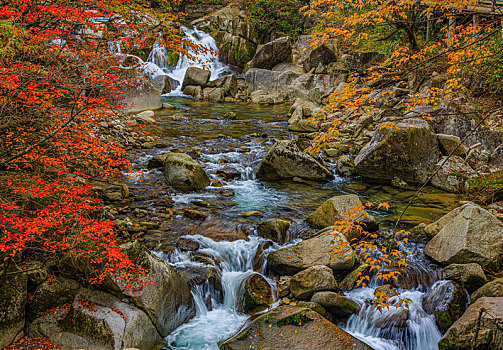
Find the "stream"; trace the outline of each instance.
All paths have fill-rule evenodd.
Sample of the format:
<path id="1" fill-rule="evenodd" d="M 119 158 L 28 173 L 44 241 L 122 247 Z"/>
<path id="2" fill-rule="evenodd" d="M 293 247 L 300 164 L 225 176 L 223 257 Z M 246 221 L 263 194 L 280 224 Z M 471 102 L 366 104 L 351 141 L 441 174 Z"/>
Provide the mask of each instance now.
<path id="1" fill-rule="evenodd" d="M 287 131 L 289 106 L 261 106 L 241 104 L 219 104 L 186 98 L 179 90 L 164 97 L 163 101 L 173 105 L 174 109 L 157 111 L 155 115 L 161 130 L 156 134 L 166 143 L 164 147 L 138 151 L 134 158 L 135 168 L 148 174 L 148 179 L 135 184 L 145 196 L 145 204 L 154 207 L 166 197 L 173 202 L 174 210 L 183 208 L 204 209 L 211 219 L 223 220 L 238 225 L 248 233 L 249 241 L 217 242 L 200 235 L 190 235 L 200 246 L 199 251 L 215 257 L 222 272 L 222 295 L 217 294 L 207 282 L 192 289 L 197 308 L 196 317 L 176 330 L 166 338 L 164 349 L 179 350 L 217 350 L 219 342 L 235 334 L 250 317 L 238 311 L 238 289 L 242 281 L 254 272 L 253 263 L 257 249 L 265 240 L 255 234 L 254 229 L 258 223 L 268 218 L 289 219 L 294 223 L 289 231 L 291 240 L 286 246 L 294 244 L 303 238 L 310 236 L 313 232 L 304 222 L 305 217 L 326 200 L 336 195 L 354 193 L 364 202 L 390 203 L 389 212 L 371 212 L 385 228 L 391 226 L 414 193 L 389 187 L 364 184 L 359 179 L 338 177 L 327 183 L 285 181 L 260 182 L 254 176 L 261 160 L 276 140 L 291 138 L 297 136 Z M 425 313 L 421 306 L 424 295 L 439 278 L 439 268 L 428 261 L 423 254 L 424 242 L 412 242 L 407 247 L 412 262 L 406 272 L 404 287 L 397 298 L 410 300 L 406 325 L 400 328 L 386 326 L 386 319 L 403 310 L 404 306 L 378 312 L 371 304 L 378 283 L 374 280 L 366 287 L 353 290 L 344 294 L 361 305 L 361 312 L 339 326 L 376 349 L 389 350 L 405 349 L 416 350 L 436 349 L 442 335 L 436 326 L 434 317 Z M 165 186 L 162 171 L 145 169 L 149 158 L 168 151 L 187 152 L 200 162 L 212 180 L 221 180 L 223 187 L 210 186 L 201 192 L 183 193 Z M 420 222 L 432 222 L 457 206 L 459 200 L 455 195 L 444 193 L 432 188 L 426 188 L 407 211 L 404 221 L 409 228 Z M 156 236 L 152 240 L 165 240 L 172 245 L 178 238 L 189 234 L 198 222 L 176 214 L 170 221 L 168 238 Z M 185 251 L 156 249 L 157 255 L 179 269 L 204 267 L 202 263 L 193 261 Z M 174 69 L 160 67 L 173 78 L 181 81 L 187 68 L 197 63 L 182 57 Z M 186 29 L 187 35 L 192 40 L 216 49 L 215 41 L 204 32 Z M 225 72 L 225 66 L 218 62 L 218 57 L 209 55 L 203 58 L 211 59 L 212 79 Z M 223 180 L 216 172 L 227 169 L 238 171 L 240 175 L 229 181 Z M 261 272 L 275 289 L 274 276 L 269 275 L 265 262 Z M 242 216 L 249 211 L 259 211 L 262 216 Z M 224 118 L 229 111 L 236 114 L 235 121 Z M 334 172 L 335 162 L 328 160 L 327 165 Z M 268 252 L 282 247 L 275 243 Z M 159 65 L 163 64 L 152 57 L 151 62 Z"/>

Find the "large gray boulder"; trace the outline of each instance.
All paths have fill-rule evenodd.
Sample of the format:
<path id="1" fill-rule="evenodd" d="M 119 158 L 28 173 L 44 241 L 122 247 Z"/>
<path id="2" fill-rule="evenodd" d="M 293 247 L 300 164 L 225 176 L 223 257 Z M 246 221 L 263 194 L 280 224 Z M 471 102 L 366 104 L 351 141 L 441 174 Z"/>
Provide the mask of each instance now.
<path id="1" fill-rule="evenodd" d="M 290 247 L 280 249 L 270 253 L 267 259 L 269 267 L 275 272 L 280 275 L 293 275 L 312 266 L 321 265 L 325 265 L 335 271 L 343 271 L 350 270 L 355 264 L 356 260 L 356 256 L 347 239 L 341 234 L 335 231 L 330 231 L 312 238 L 302 241 L 295 245 Z"/>
<path id="2" fill-rule="evenodd" d="M 371 140 L 360 152 L 354 162 L 357 173 L 364 178 L 378 182 L 388 182 L 397 177 L 411 184 L 421 184 L 425 182 L 436 164 L 440 153 L 437 138 L 428 123 L 420 119 L 411 119 L 406 121 L 398 122 L 394 128 L 378 128 Z"/>
<path id="3" fill-rule="evenodd" d="M 471 296 L 471 302 L 473 303 L 477 301 L 479 299 L 483 297 L 503 297 L 503 278 L 499 278 L 484 285 L 473 293 Z"/>
<path id="4" fill-rule="evenodd" d="M 258 312 L 263 311 L 273 304 L 274 300 L 274 294 L 271 286 L 263 276 L 257 273 L 254 273 L 243 280 L 239 287 L 238 296 L 238 309 L 239 311 L 252 314 Z"/>
<path id="5" fill-rule="evenodd" d="M 308 154 L 301 151 L 297 145 L 296 141 L 279 141 L 269 151 L 260 164 L 257 174 L 257 178 L 264 180 L 269 180 L 292 179 L 296 177 L 311 180 L 324 181 L 333 179 L 334 175 L 323 165 L 317 160 Z"/>
<path id="6" fill-rule="evenodd" d="M 482 268 L 479 264 L 473 263 L 469 263 L 467 264 L 451 264 L 444 268 L 443 271 L 444 278 L 455 281 L 463 286 L 470 294 L 482 286 L 487 282 L 487 278 Z"/>
<path id="7" fill-rule="evenodd" d="M 143 282 L 148 281 L 139 291 L 131 290 L 123 279 L 120 278 L 120 272 L 118 272 L 116 278 L 107 278 L 105 282 L 105 287 L 107 291 L 117 296 L 123 300 L 127 300 L 134 305 L 146 313 L 162 337 L 165 337 L 182 324 L 191 319 L 195 314 L 195 303 L 189 287 L 178 271 L 173 267 L 157 257 L 137 242 L 124 244 L 121 248 L 133 261 L 137 261 L 140 266 L 148 269 L 148 273 L 144 276 L 139 276 L 136 283 L 139 287 Z"/>
<path id="8" fill-rule="evenodd" d="M 119 104 L 123 104 L 124 111 L 128 113 L 136 113 L 148 110 L 157 110 L 162 108 L 162 99 L 161 92 L 151 83 L 142 79 L 138 79 L 136 84 L 134 86 L 126 88 L 122 97 L 124 98 L 117 103 Z"/>
<path id="9" fill-rule="evenodd" d="M 210 71 L 195 67 L 191 67 L 187 69 L 182 85 L 182 91 L 188 86 L 199 86 L 204 87 L 209 81 L 211 75 Z"/>
<path id="10" fill-rule="evenodd" d="M 471 178 L 476 177 L 477 173 L 461 158 L 457 156 L 453 156 L 449 158 L 443 156 L 436 165 L 441 167 L 431 180 L 431 185 L 448 192 L 453 192 L 455 193 L 464 192 L 466 181 Z"/>
<path id="11" fill-rule="evenodd" d="M 188 155 L 183 153 L 168 153 L 165 157 L 163 174 L 168 184 L 173 187 L 186 191 L 201 190 L 211 184 L 208 176 L 200 164 Z"/>
<path id="12" fill-rule="evenodd" d="M 344 64 L 347 69 L 351 71 L 355 71 L 361 73 L 368 69 L 377 63 L 385 58 L 385 55 L 381 54 L 381 53 L 369 51 L 370 52 L 354 52 L 349 54 L 344 57 Z"/>
<path id="13" fill-rule="evenodd" d="M 251 61 L 247 65 L 247 69 L 255 68 L 266 69 L 270 70 L 277 65 L 284 62 L 292 62 L 292 42 L 290 37 L 282 37 L 266 44 L 261 47 L 256 53 Z"/>
<path id="14" fill-rule="evenodd" d="M 444 264 L 459 263 L 457 264 L 474 263 L 479 263 L 483 268 L 497 269 L 501 266 L 501 262 L 503 255 L 503 223 L 487 211 L 474 204 L 470 204 L 461 209 L 458 214 L 445 222 L 442 228 L 425 247 L 425 253 L 438 262 Z"/>
<path id="15" fill-rule="evenodd" d="M 17 266 L 11 265 L 6 269 L 6 265 L 0 265 L 1 270 L 10 274 L 0 276 L 0 348 L 4 348 L 20 337 L 22 334 L 25 323 L 25 308 L 28 298 L 28 277 Z"/>
<path id="16" fill-rule="evenodd" d="M 317 47 L 313 47 L 313 38 L 307 35 L 303 35 L 298 38 L 298 42 L 297 47 L 300 57 L 300 61 L 305 71 L 308 72 L 312 69 L 316 69 L 319 65 L 326 66 L 331 63 L 336 61 L 338 59 L 334 53 L 332 48 L 328 47 L 324 44 L 318 45 Z"/>
<path id="17" fill-rule="evenodd" d="M 503 298 L 494 298 L 484 297 L 470 305 L 466 311 L 448 330 L 438 344 L 439 349 L 446 350 L 487 349 L 503 349 L 503 329 L 501 325 L 503 322 Z"/>
<path id="18" fill-rule="evenodd" d="M 330 349 L 353 350 L 373 350 L 369 346 L 330 322 L 314 311 L 306 308 L 287 306 L 280 306 L 254 319 L 237 334 L 221 343 L 218 347 L 223 350 L 244 350 L 256 348 L 267 350 L 287 349 L 292 350 L 323 350 Z"/>
<path id="19" fill-rule="evenodd" d="M 330 226 L 334 225 L 335 222 L 344 219 L 357 222 L 359 224 L 368 231 L 372 232 L 378 230 L 378 224 L 373 216 L 369 214 L 364 210 L 364 214 L 356 215 L 358 213 L 363 209 L 363 205 L 358 196 L 353 194 L 348 195 L 334 196 L 325 202 L 314 212 L 307 217 L 306 221 L 311 225 L 319 229 L 323 229 Z"/>
<path id="20" fill-rule="evenodd" d="M 322 265 L 315 265 L 294 275 L 290 282 L 290 289 L 292 293 L 297 299 L 308 300 L 312 297 L 314 293 L 321 291 L 329 291 L 337 289 L 337 283 L 333 274 L 333 272 L 329 267 Z"/>
<path id="21" fill-rule="evenodd" d="M 110 294 L 85 288 L 81 288 L 69 307 L 62 307 L 51 313 L 47 313 L 36 319 L 30 324 L 27 330 L 30 337 L 39 337 L 46 338 L 61 349 L 82 349 L 119 350 L 126 348 L 154 349 L 161 343 L 163 338 L 145 312 L 134 305 L 124 302 Z"/>
<path id="22" fill-rule="evenodd" d="M 352 300 L 338 294 L 334 292 L 328 291 L 322 291 L 324 292 L 319 292 L 313 295 L 311 301 L 321 305 L 334 317 L 337 319 L 344 319 L 354 314 L 359 314 L 360 308 L 358 304 Z"/>
<path id="23" fill-rule="evenodd" d="M 457 319 L 461 317 L 465 310 L 468 303 L 468 297 L 466 291 L 458 284 L 452 281 L 443 281 L 443 280 L 435 283 L 425 296 L 422 303 L 423 308 L 426 312 L 435 316 L 436 323 L 442 331 L 446 331 Z"/>
<path id="24" fill-rule="evenodd" d="M 293 81 L 299 77 L 299 74 L 290 70 L 282 71 L 276 71 L 254 68 L 248 70 L 244 76 L 247 89 L 250 95 L 254 92 L 262 90 L 270 94 L 275 94 L 282 98 L 283 101 L 289 96 L 290 92 L 289 86 Z"/>

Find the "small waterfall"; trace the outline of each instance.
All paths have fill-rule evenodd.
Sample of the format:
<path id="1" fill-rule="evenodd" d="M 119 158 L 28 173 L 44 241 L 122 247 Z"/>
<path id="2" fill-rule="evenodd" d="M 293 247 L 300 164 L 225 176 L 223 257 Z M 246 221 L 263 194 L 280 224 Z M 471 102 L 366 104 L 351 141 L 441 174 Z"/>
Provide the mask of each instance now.
<path id="1" fill-rule="evenodd" d="M 436 324 L 434 316 L 426 313 L 422 307 L 422 302 L 430 285 L 419 284 L 413 289 L 405 289 L 395 288 L 400 295 L 389 298 L 389 308 L 380 311 L 373 306 L 374 293 L 379 284 L 374 277 L 369 286 L 355 289 L 345 293 L 345 296 L 355 301 L 360 305 L 361 309 L 359 315 L 352 315 L 344 328 L 350 333 L 378 350 L 438 350 L 437 342 L 443 337 Z M 415 260 L 418 265 L 414 267 L 418 277 L 409 277 L 414 281 L 428 282 L 437 280 L 438 271 L 430 269 L 427 265 Z M 408 306 L 403 305 L 398 306 L 398 300 L 409 300 Z"/>
<path id="2" fill-rule="evenodd" d="M 213 256 L 219 263 L 222 273 L 222 287 L 224 296 L 223 301 L 212 299 L 213 309 L 207 307 L 208 289 L 201 285 L 193 286 L 192 291 L 196 305 L 196 317 L 187 323 L 181 326 L 166 338 L 165 347 L 171 350 L 218 350 L 218 342 L 233 335 L 246 321 L 250 317 L 237 311 L 239 288 L 244 279 L 254 273 L 253 268 L 253 261 L 258 247 L 265 240 L 256 236 L 251 236 L 249 241 L 242 240 L 231 242 L 216 242 L 208 238 L 199 235 L 189 236 L 200 244 L 199 252 Z M 198 266 L 202 264 L 190 261 L 190 253 L 176 251 L 168 255 L 157 252 L 158 256 L 169 262 L 174 266 L 179 268 L 191 265 Z"/>
<path id="3" fill-rule="evenodd" d="M 167 95 L 181 95 L 181 86 L 186 72 L 189 67 L 194 67 L 203 68 L 211 71 L 211 80 L 216 79 L 225 72 L 229 72 L 229 66 L 219 61 L 219 50 L 215 39 L 208 34 L 196 28 L 190 29 L 186 27 L 181 27 L 187 37 L 185 39 L 188 43 L 186 47 L 189 53 L 188 55 L 181 55 L 175 68 L 168 66 L 168 56 L 166 48 L 156 43 L 146 61 L 158 67 L 163 73 L 180 82 L 179 88 Z"/>

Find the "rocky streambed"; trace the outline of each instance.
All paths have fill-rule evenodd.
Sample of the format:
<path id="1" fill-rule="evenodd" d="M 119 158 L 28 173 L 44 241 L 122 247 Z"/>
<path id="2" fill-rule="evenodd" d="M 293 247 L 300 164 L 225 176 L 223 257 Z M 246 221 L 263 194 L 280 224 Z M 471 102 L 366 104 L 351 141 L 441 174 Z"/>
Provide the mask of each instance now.
<path id="1" fill-rule="evenodd" d="M 336 159 L 326 158 L 320 161 L 330 170 L 331 180 L 318 182 L 295 176 L 288 180 L 256 179 L 260 164 L 276 141 L 296 138 L 288 130 L 288 106 L 260 106 L 248 104 L 214 103 L 170 96 L 166 101 L 171 107 L 155 113 L 157 144 L 144 144 L 143 149 L 134 153 L 135 168 L 148 174 L 149 178 L 129 183 L 135 201 L 116 210 L 118 223 L 122 223 L 150 249 L 180 272 L 191 288 L 196 306 L 196 316 L 169 335 L 165 341 L 165 349 L 212 349 L 271 348 L 279 342 L 285 348 L 291 348 L 300 342 L 307 348 L 328 348 L 336 343 L 344 348 L 407 349 L 435 349 L 447 328 L 436 318 L 434 304 L 458 284 L 444 281 L 442 268 L 423 255 L 427 237 L 424 228 L 460 205 L 460 197 L 428 187 L 407 211 L 403 221 L 406 228 L 419 227 L 403 250 L 409 253 L 410 265 L 393 285 L 383 285 L 374 279 L 364 288 L 355 286 L 357 273 L 369 271 L 350 250 L 334 264 L 331 258 L 333 236 L 317 235 L 324 216 L 331 218 L 342 210 L 336 198 L 349 197 L 345 209 L 358 202 L 390 203 L 389 212 L 371 211 L 382 232 L 392 225 L 415 191 L 390 186 L 369 185 L 356 178 L 337 175 Z M 163 161 L 167 152 L 182 152 L 189 155 L 209 175 L 203 190 L 177 190 L 167 184 Z M 371 305 L 374 299 L 383 289 L 392 300 L 409 299 L 409 306 L 395 307 L 380 312 Z M 318 207 L 328 208 L 333 201 L 335 210 L 321 210 L 321 219 L 305 221 Z M 318 318 L 323 321 L 319 326 L 311 322 Z M 434 300 L 426 305 L 427 298 Z"/>

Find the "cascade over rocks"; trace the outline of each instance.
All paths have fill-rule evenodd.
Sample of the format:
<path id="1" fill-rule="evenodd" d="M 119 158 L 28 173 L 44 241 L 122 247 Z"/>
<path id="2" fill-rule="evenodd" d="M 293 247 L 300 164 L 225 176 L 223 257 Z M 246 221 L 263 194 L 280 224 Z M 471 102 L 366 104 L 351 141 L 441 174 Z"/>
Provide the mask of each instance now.
<path id="1" fill-rule="evenodd" d="M 293 246 L 277 250 L 270 253 L 267 259 L 269 267 L 276 273 L 280 275 L 293 275 L 304 269 L 318 265 L 324 265 L 330 267 L 334 272 L 348 270 L 352 268 L 357 260 L 354 252 L 346 238 L 341 234 L 335 231 L 331 231 L 300 242 Z M 340 252 L 336 254 L 330 254 L 334 245 L 341 246 Z"/>
<path id="2" fill-rule="evenodd" d="M 293 295 L 298 299 L 309 300 L 313 294 L 320 291 L 333 290 L 337 289 L 337 283 L 333 274 L 333 272 L 329 267 L 322 265 L 315 265 L 294 275 L 290 282 L 290 289 Z"/>
<path id="3" fill-rule="evenodd" d="M 456 263 L 460 264 L 471 263 L 477 263 L 486 268 L 495 269 L 500 268 L 503 255 L 503 223 L 487 211 L 474 204 L 470 204 L 463 207 L 455 216 L 447 214 L 448 220 L 442 218 L 444 222 L 443 226 L 435 236 L 425 247 L 425 253 L 439 263 L 447 264 Z"/>
<path id="4" fill-rule="evenodd" d="M 257 174 L 257 178 L 264 180 L 292 179 L 296 177 L 309 180 L 325 181 L 333 179 L 334 175 L 323 165 L 316 159 L 300 150 L 295 140 L 290 141 L 278 141 L 269 151 L 260 164 Z"/>
<path id="5" fill-rule="evenodd" d="M 487 349 L 503 349 L 503 329 L 500 327 L 503 322 L 503 298 L 494 298 L 484 297 L 469 306 L 465 313 L 450 327 L 438 344 L 439 349 L 448 350 Z"/>
<path id="6" fill-rule="evenodd" d="M 437 324 L 441 330 L 446 331 L 464 312 L 468 303 L 468 296 L 464 289 L 456 283 L 451 281 L 437 281 L 425 296 L 422 304 L 425 311 L 430 314 L 434 315 Z"/>
<path id="7" fill-rule="evenodd" d="M 201 190 L 211 184 L 208 176 L 200 164 L 191 158 L 189 155 L 181 153 L 167 153 L 164 162 L 164 168 L 163 173 L 169 185 L 182 190 L 187 191 Z"/>
<path id="8" fill-rule="evenodd" d="M 280 306 L 252 320 L 250 324 L 234 336 L 220 344 L 219 348 L 223 350 L 245 350 L 256 346 L 264 350 L 275 350 L 280 349 L 303 350 L 307 349 L 314 350 L 339 349 L 346 350 L 371 350 L 372 348 L 349 334 L 330 322 L 314 311 L 306 308 L 286 306 Z"/>
<path id="9" fill-rule="evenodd" d="M 151 282 L 142 287 L 139 292 L 131 291 L 120 277 L 120 271 L 113 277 L 107 277 L 101 286 L 101 291 L 91 290 L 69 279 L 57 278 L 54 285 L 43 283 L 34 295 L 33 303 L 28 309 L 30 322 L 27 328 L 28 335 L 32 337 L 43 337 L 62 348 L 93 348 L 118 350 L 129 347 L 136 347 L 144 349 L 152 349 L 159 345 L 168 334 L 195 315 L 195 305 L 190 289 L 177 270 L 154 255 L 137 243 L 128 243 L 120 247 L 133 261 L 137 261 L 139 265 L 149 270 L 146 276 L 138 276 L 138 288 L 141 282 L 147 280 Z M 77 276 L 87 276 L 89 267 L 77 257 L 63 259 L 60 269 L 67 274 L 72 273 Z M 61 307 L 54 312 L 45 312 L 49 309 L 67 302 L 70 307 Z"/>
<path id="10" fill-rule="evenodd" d="M 251 61 L 247 63 L 246 69 L 257 68 L 270 70 L 277 65 L 281 63 L 288 62 L 292 62 L 292 42 L 290 37 L 281 37 L 266 44 L 259 48 Z"/>
<path id="11" fill-rule="evenodd" d="M 190 232 L 191 235 L 194 235 L 198 234 L 212 239 L 217 242 L 224 241 L 234 241 L 242 239 L 247 241 L 249 240 L 246 234 L 240 226 L 232 222 L 226 221 L 211 217 L 208 217 L 207 219 L 197 226 L 193 228 Z"/>
<path id="12" fill-rule="evenodd" d="M 344 219 L 352 219 L 348 216 L 351 211 L 363 206 L 358 196 L 353 194 L 348 195 L 334 196 L 325 202 L 314 212 L 307 217 L 306 221 L 311 225 L 319 229 L 323 229 L 333 225 L 336 221 Z M 362 214 L 358 217 L 354 218 L 366 231 L 373 232 L 378 230 L 378 224 L 373 216 L 369 214 L 366 216 Z"/>
<path id="13" fill-rule="evenodd" d="M 360 152 L 354 162 L 357 173 L 366 179 L 378 182 L 389 182 L 396 176 L 410 184 L 421 184 L 426 181 L 431 170 L 435 167 L 440 153 L 437 138 L 428 123 L 420 119 L 415 118 L 395 124 L 397 129 L 383 128 L 377 129 L 371 140 Z"/>

